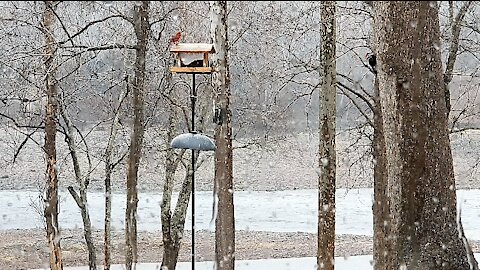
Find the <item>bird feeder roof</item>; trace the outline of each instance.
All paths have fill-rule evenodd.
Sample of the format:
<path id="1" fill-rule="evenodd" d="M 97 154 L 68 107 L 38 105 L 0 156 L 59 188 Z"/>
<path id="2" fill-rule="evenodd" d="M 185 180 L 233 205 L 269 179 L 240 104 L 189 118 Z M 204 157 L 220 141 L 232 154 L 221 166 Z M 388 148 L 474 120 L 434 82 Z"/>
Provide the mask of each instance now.
<path id="1" fill-rule="evenodd" d="M 214 45 L 213 44 L 205 43 L 180 43 L 176 45 L 172 45 L 170 48 L 170 52 L 174 52 L 181 53 L 179 52 L 190 53 L 215 53 Z"/>

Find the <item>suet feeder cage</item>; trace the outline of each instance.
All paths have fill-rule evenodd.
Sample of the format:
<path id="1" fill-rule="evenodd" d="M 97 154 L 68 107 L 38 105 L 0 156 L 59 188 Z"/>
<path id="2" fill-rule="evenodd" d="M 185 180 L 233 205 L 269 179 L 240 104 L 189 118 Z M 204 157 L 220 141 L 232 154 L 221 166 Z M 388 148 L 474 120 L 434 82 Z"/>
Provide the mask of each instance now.
<path id="1" fill-rule="evenodd" d="M 215 53 L 213 44 L 203 43 L 178 43 L 177 45 L 173 44 L 170 48 L 170 52 L 175 53 L 175 66 L 169 68 L 172 73 L 212 73 L 212 68 L 209 63 L 209 53 Z"/>

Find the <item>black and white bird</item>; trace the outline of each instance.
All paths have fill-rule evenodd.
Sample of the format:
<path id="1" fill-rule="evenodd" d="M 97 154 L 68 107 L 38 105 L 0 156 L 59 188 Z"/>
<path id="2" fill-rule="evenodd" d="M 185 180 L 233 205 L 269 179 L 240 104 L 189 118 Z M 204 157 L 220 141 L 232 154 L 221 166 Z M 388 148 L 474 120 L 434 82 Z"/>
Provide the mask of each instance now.
<path id="1" fill-rule="evenodd" d="M 376 55 L 371 53 L 367 53 L 366 56 L 367 61 L 368 59 L 368 63 L 372 69 L 373 73 L 376 74 L 377 74 L 376 66 L 377 62 L 376 59 Z"/>

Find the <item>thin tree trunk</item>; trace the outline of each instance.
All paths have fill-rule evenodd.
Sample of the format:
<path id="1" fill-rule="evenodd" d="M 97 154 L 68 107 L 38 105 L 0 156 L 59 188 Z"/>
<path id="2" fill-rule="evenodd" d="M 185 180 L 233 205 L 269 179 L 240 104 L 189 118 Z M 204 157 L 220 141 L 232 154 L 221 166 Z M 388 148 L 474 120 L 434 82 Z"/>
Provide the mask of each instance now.
<path id="1" fill-rule="evenodd" d="M 183 210 L 180 216 L 184 215 L 183 222 L 178 223 L 176 219 L 172 217 L 171 206 L 171 201 L 175 179 L 175 172 L 185 152 L 186 151 L 182 149 L 178 156 L 175 157 L 174 149 L 168 147 L 166 154 L 166 163 L 165 167 L 166 171 L 164 189 L 162 197 L 161 210 L 162 237 L 164 248 L 163 246 L 162 266 L 172 270 L 176 268 L 181 241 L 184 229 L 184 224 L 189 197 L 191 193 L 191 178 L 189 170 L 187 170 L 187 175 L 184 181 L 187 186 L 186 190 L 182 189 L 181 194 L 186 193 L 188 198 L 186 202 L 182 202 L 187 205 L 183 207 L 184 211 Z M 177 116 L 173 109 L 169 116 L 169 126 L 167 134 L 167 142 L 171 142 L 176 131 L 175 124 Z M 180 203 L 182 195 L 180 196 L 176 204 Z"/>
<path id="2" fill-rule="evenodd" d="M 453 77 L 453 70 L 456 60 L 460 43 L 460 39 L 461 25 L 467 12 L 473 1 L 466 1 L 461 8 L 453 21 L 453 10 L 449 10 L 450 14 L 451 32 L 451 36 L 450 47 L 445 71 L 443 76 L 445 85 L 445 100 L 448 114 L 450 113 L 451 107 L 450 96 L 449 85 Z M 453 8 L 453 3 L 449 5 Z"/>
<path id="3" fill-rule="evenodd" d="M 171 200 L 173 189 L 175 170 L 175 158 L 173 149 L 167 149 L 166 158 L 166 172 L 164 190 L 162 195 L 161 212 L 162 235 L 163 245 L 162 268 L 171 269 L 175 269 L 181 242 L 176 242 L 174 237 L 178 232 L 176 226 L 173 225 L 172 221 L 171 204 Z M 167 136 L 169 143 L 173 138 L 172 133 L 170 128 Z M 169 121 L 173 120 L 171 115 Z"/>
<path id="4" fill-rule="evenodd" d="M 149 1 L 142 1 L 142 5 L 134 5 L 134 17 L 133 22 L 137 40 L 136 48 L 135 75 L 133 85 L 134 129 L 131 138 L 127 177 L 127 200 L 125 220 L 126 242 L 126 265 L 127 269 L 132 269 L 132 265 L 137 262 L 137 225 L 136 221 L 138 198 L 137 184 L 138 170 L 142 153 L 142 149 L 144 133 L 144 103 L 145 81 L 145 72 L 146 60 L 147 42 L 149 35 L 149 21 L 148 17 L 149 9 Z"/>
<path id="5" fill-rule="evenodd" d="M 111 207 L 112 203 L 111 196 L 112 195 L 111 188 L 111 177 L 112 171 L 110 162 L 106 162 L 105 183 L 105 207 L 104 240 L 104 270 L 109 270 L 111 264 L 110 260 L 111 256 L 110 254 L 111 242 Z"/>
<path id="6" fill-rule="evenodd" d="M 320 5 L 321 7 L 321 52 L 320 75 L 322 82 L 321 91 L 319 97 L 319 167 L 320 173 L 318 181 L 318 236 L 317 259 L 318 269 L 334 270 L 335 230 L 335 189 L 336 167 L 335 135 L 336 107 L 336 53 L 335 1 L 322 1 Z"/>
<path id="7" fill-rule="evenodd" d="M 87 246 L 89 257 L 89 266 L 90 270 L 96 270 L 96 252 L 92 237 L 91 224 L 88 209 L 87 193 L 88 183 L 88 175 L 82 176 L 81 170 L 76 149 L 76 144 L 74 136 L 74 128 L 63 104 L 59 104 L 60 111 L 66 125 L 66 131 L 65 138 L 69 148 L 75 174 L 76 180 L 79 186 L 79 191 L 80 195 L 77 194 L 73 187 L 69 186 L 68 189 L 75 201 L 81 212 L 84 230 L 84 235 Z M 89 170 L 91 172 L 91 165 L 89 161 Z"/>
<path id="8" fill-rule="evenodd" d="M 45 1 L 45 8 L 43 16 L 43 27 L 45 42 L 45 82 L 47 97 L 45 123 L 45 142 L 44 149 L 47 163 L 46 178 L 46 190 L 44 214 L 46 225 L 46 230 L 49 249 L 50 267 L 53 270 L 59 270 L 63 269 L 61 248 L 60 243 L 60 233 L 58 223 L 58 183 L 56 151 L 57 108 L 57 83 L 55 77 L 56 70 L 54 62 L 56 50 L 55 41 L 53 35 L 53 31 L 54 15 L 53 11 L 55 2 L 51 1 Z"/>
<path id="9" fill-rule="evenodd" d="M 386 151 L 385 156 L 387 187 L 387 195 L 390 199 L 390 248 L 385 255 L 393 267 L 386 269 L 477 269 L 475 259 L 470 255 L 468 243 L 463 236 L 463 230 L 457 220 L 455 183 L 452 158 L 447 123 L 448 112 L 446 105 L 440 53 L 440 40 L 438 14 L 438 6 L 436 2 L 388 2 L 374 2 L 374 25 L 377 48 L 379 90 L 383 121 L 383 134 Z"/>
<path id="10" fill-rule="evenodd" d="M 172 248 L 167 252 L 173 256 L 177 256 L 177 257 L 168 258 L 169 261 L 175 259 L 175 266 L 178 255 L 178 254 L 182 238 L 183 238 L 185 220 L 191 193 L 192 195 L 192 178 L 193 174 L 192 164 L 188 163 L 185 176 L 182 187 L 179 193 L 175 208 L 174 213 L 171 220 L 171 240 Z M 182 157 L 185 151 L 183 149 L 179 157 L 178 155 L 176 160 Z M 197 153 L 199 151 L 194 151 Z"/>
<path id="11" fill-rule="evenodd" d="M 95 248 L 92 237 L 91 224 L 90 218 L 88 212 L 86 194 L 86 188 L 80 188 L 80 195 L 74 190 L 72 186 L 68 186 L 68 190 L 74 199 L 77 205 L 80 209 L 84 228 L 84 235 L 86 242 L 89 255 L 89 270 L 96 270 L 96 253 Z"/>
<path id="12" fill-rule="evenodd" d="M 211 35 L 213 40 L 216 53 L 213 57 L 213 63 L 214 71 L 212 77 L 212 83 L 214 87 L 214 93 L 217 93 L 216 101 L 222 120 L 218 122 L 215 131 L 216 150 L 215 155 L 215 177 L 214 188 L 218 202 L 216 221 L 215 242 L 216 266 L 218 270 L 233 270 L 235 265 L 234 255 L 235 251 L 235 235 L 234 212 L 233 194 L 234 190 L 233 184 L 232 143 L 232 130 L 230 100 L 230 85 L 228 55 L 227 46 L 228 42 L 227 31 L 227 1 L 211 1 Z"/>
<path id="13" fill-rule="evenodd" d="M 115 146 L 115 142 L 117 137 L 119 120 L 120 114 L 120 109 L 129 91 L 128 86 L 128 75 L 125 79 L 126 83 L 126 86 L 119 96 L 119 101 L 118 106 L 114 114 L 110 130 L 110 134 L 108 142 L 105 151 L 105 213 L 104 236 L 104 269 L 109 270 L 111 264 L 110 260 L 111 234 L 111 206 L 112 202 L 111 181 L 111 177 L 115 164 L 112 163 L 112 153 Z"/>

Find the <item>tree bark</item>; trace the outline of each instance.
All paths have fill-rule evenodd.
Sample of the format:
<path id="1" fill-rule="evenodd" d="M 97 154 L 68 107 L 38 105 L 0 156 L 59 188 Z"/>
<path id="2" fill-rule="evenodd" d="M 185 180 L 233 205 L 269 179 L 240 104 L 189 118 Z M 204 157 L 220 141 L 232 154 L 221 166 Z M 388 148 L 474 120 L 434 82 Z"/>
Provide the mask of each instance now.
<path id="1" fill-rule="evenodd" d="M 89 257 L 89 270 L 96 270 L 96 252 L 94 243 L 93 243 L 91 222 L 88 210 L 87 190 L 89 181 L 88 178 L 88 174 L 84 176 L 82 175 L 77 153 L 77 147 L 74 135 L 74 128 L 72 123 L 63 103 L 60 103 L 59 106 L 61 114 L 66 126 L 66 130 L 65 139 L 69 148 L 75 174 L 76 180 L 79 186 L 79 194 L 75 191 L 73 187 L 69 186 L 68 189 L 80 210 L 82 218 L 84 230 L 84 235 L 87 246 Z M 88 171 L 92 171 L 90 161 Z"/>
<path id="2" fill-rule="evenodd" d="M 170 148 L 167 148 L 165 169 L 166 171 L 164 189 L 162 196 L 161 211 L 162 237 L 163 245 L 162 268 L 171 269 L 175 269 L 181 242 L 177 242 L 173 239 L 177 232 L 175 227 L 172 223 L 171 200 L 173 189 L 175 170 L 175 159 L 174 150 Z M 174 115 L 169 115 L 169 128 L 167 137 L 169 143 L 173 138 L 174 127 L 173 123 Z"/>
<path id="3" fill-rule="evenodd" d="M 391 235 L 389 250 L 385 250 L 386 261 L 391 262 L 391 267 L 382 269 L 475 269 L 475 259 L 470 255 L 468 243 L 464 240 L 462 227 L 457 223 L 456 196 L 452 157 L 447 124 L 447 113 L 441 63 L 438 12 L 437 2 L 374 2 L 374 25 L 377 48 L 377 62 L 379 90 L 384 129 L 383 134 L 385 146 L 386 194 L 390 199 L 389 211 L 391 215 L 388 224 Z"/>
<path id="4" fill-rule="evenodd" d="M 211 15 L 211 34 L 216 52 L 213 57 L 213 67 L 212 82 L 215 94 L 217 92 L 216 101 L 217 110 L 220 112 L 220 118 L 215 129 L 215 139 L 217 148 L 215 154 L 215 175 L 214 188 L 218 204 L 215 225 L 216 225 L 215 238 L 216 269 L 221 270 L 233 270 L 235 265 L 234 255 L 235 249 L 235 232 L 233 195 L 234 189 L 233 185 L 232 140 L 232 130 L 230 100 L 230 85 L 228 55 L 227 16 L 227 1 L 211 1 L 210 7 Z"/>
<path id="5" fill-rule="evenodd" d="M 45 1 L 45 9 L 43 15 L 43 31 L 46 45 L 45 48 L 45 84 L 47 97 L 45 121 L 45 142 L 44 149 L 47 163 L 46 178 L 46 187 L 44 215 L 46 223 L 46 230 L 49 249 L 49 255 L 50 269 L 55 270 L 63 270 L 60 240 L 61 239 L 58 222 L 58 182 L 56 148 L 56 135 L 58 115 L 57 110 L 57 83 L 55 78 L 56 68 L 54 61 L 55 55 L 57 49 L 53 33 L 54 15 L 55 1 Z"/>
<path id="6" fill-rule="evenodd" d="M 165 171 L 166 170 L 164 189 L 162 197 L 161 208 L 162 239 L 164 247 L 163 249 L 162 266 L 172 270 L 176 268 L 181 241 L 183 237 L 185 219 L 191 192 L 191 169 L 187 168 L 187 174 L 185 178 L 179 198 L 176 205 L 174 215 L 172 215 L 171 206 L 171 202 L 173 187 L 175 180 L 175 172 L 186 151 L 183 148 L 180 153 L 176 156 L 173 148 L 167 147 Z M 168 121 L 169 122 L 169 126 L 167 134 L 167 142 L 171 142 L 176 131 L 175 124 L 177 120 L 177 115 L 173 109 L 170 113 Z"/>
<path id="7" fill-rule="evenodd" d="M 336 111 L 336 44 L 335 1 L 322 1 L 320 5 L 321 7 L 321 50 L 320 75 L 322 82 L 319 98 L 319 170 L 320 172 L 318 186 L 319 191 L 318 198 L 318 238 L 317 261 L 318 269 L 334 270 L 335 230 L 335 189 L 336 167 L 335 135 Z"/>
<path id="8" fill-rule="evenodd" d="M 192 195 L 192 176 L 193 170 L 190 162 L 186 168 L 187 170 L 177 202 L 174 210 L 174 214 L 169 217 L 170 218 L 169 223 L 162 223 L 163 238 L 164 244 L 164 254 L 162 266 L 170 267 L 167 269 L 175 269 L 178 258 L 179 251 L 184 232 L 184 227 L 186 215 L 191 193 Z M 177 156 L 172 165 L 172 168 L 177 166 L 179 161 L 185 152 L 183 149 L 179 156 Z M 167 211 L 166 208 L 162 208 L 162 211 Z M 165 218 L 164 213 L 162 212 L 162 218 Z M 168 229 L 163 227 L 168 225 Z M 163 198 L 162 203 L 163 205 Z"/>
<path id="9" fill-rule="evenodd" d="M 111 236 L 111 206 L 112 202 L 111 197 L 112 193 L 111 186 L 111 177 L 115 165 L 112 161 L 112 153 L 115 146 L 115 142 L 117 137 L 120 113 L 120 109 L 129 91 L 128 83 L 128 75 L 125 79 L 126 83 L 126 86 L 119 96 L 119 103 L 117 108 L 114 114 L 112 122 L 110 129 L 110 133 L 107 145 L 105 151 L 105 181 L 104 179 L 105 187 L 105 207 L 104 240 L 104 270 L 109 270 L 111 264 L 110 260 Z"/>
<path id="10" fill-rule="evenodd" d="M 77 205 L 80 209 L 84 228 L 84 236 L 86 241 L 89 257 L 89 270 L 96 270 L 96 254 L 95 247 L 93 242 L 91 226 L 91 223 L 88 211 L 86 195 L 86 189 L 80 188 L 80 195 L 76 192 L 72 186 L 68 186 L 68 190 L 74 199 Z"/>
<path id="11" fill-rule="evenodd" d="M 383 120 L 380 101 L 379 97 L 378 80 L 375 78 L 374 91 L 374 102 L 375 106 L 373 115 L 374 119 L 373 125 L 374 133 L 372 144 L 373 148 L 374 168 L 374 194 L 373 213 L 374 239 L 373 249 L 374 269 L 377 270 L 392 269 L 391 260 L 390 262 L 391 257 L 386 256 L 387 252 L 391 250 L 390 243 L 391 238 L 390 235 L 390 199 L 387 195 L 387 181 L 385 167 L 386 167 L 385 154 L 385 145 L 383 127 Z"/>
<path id="12" fill-rule="evenodd" d="M 126 265 L 127 269 L 132 269 L 132 264 L 137 262 L 137 225 L 136 221 L 138 198 L 137 184 L 138 178 L 138 170 L 142 153 L 142 149 L 144 133 L 144 104 L 145 82 L 146 53 L 147 49 L 147 43 L 149 35 L 149 1 L 142 1 L 141 5 L 134 5 L 134 16 L 133 21 L 137 42 L 136 46 L 135 73 L 132 90 L 133 94 L 133 102 L 134 116 L 133 131 L 131 138 L 128 166 L 127 179 L 127 200 L 125 220 L 126 246 Z"/>
<path id="13" fill-rule="evenodd" d="M 450 113 L 451 107 L 449 85 L 453 77 L 453 70 L 456 60 L 460 43 L 460 39 L 461 25 L 467 12 L 473 1 L 466 1 L 461 8 L 453 21 L 453 3 L 450 4 L 449 12 L 450 14 L 451 39 L 449 52 L 445 70 L 443 77 L 445 85 L 445 97 L 447 112 Z"/>

